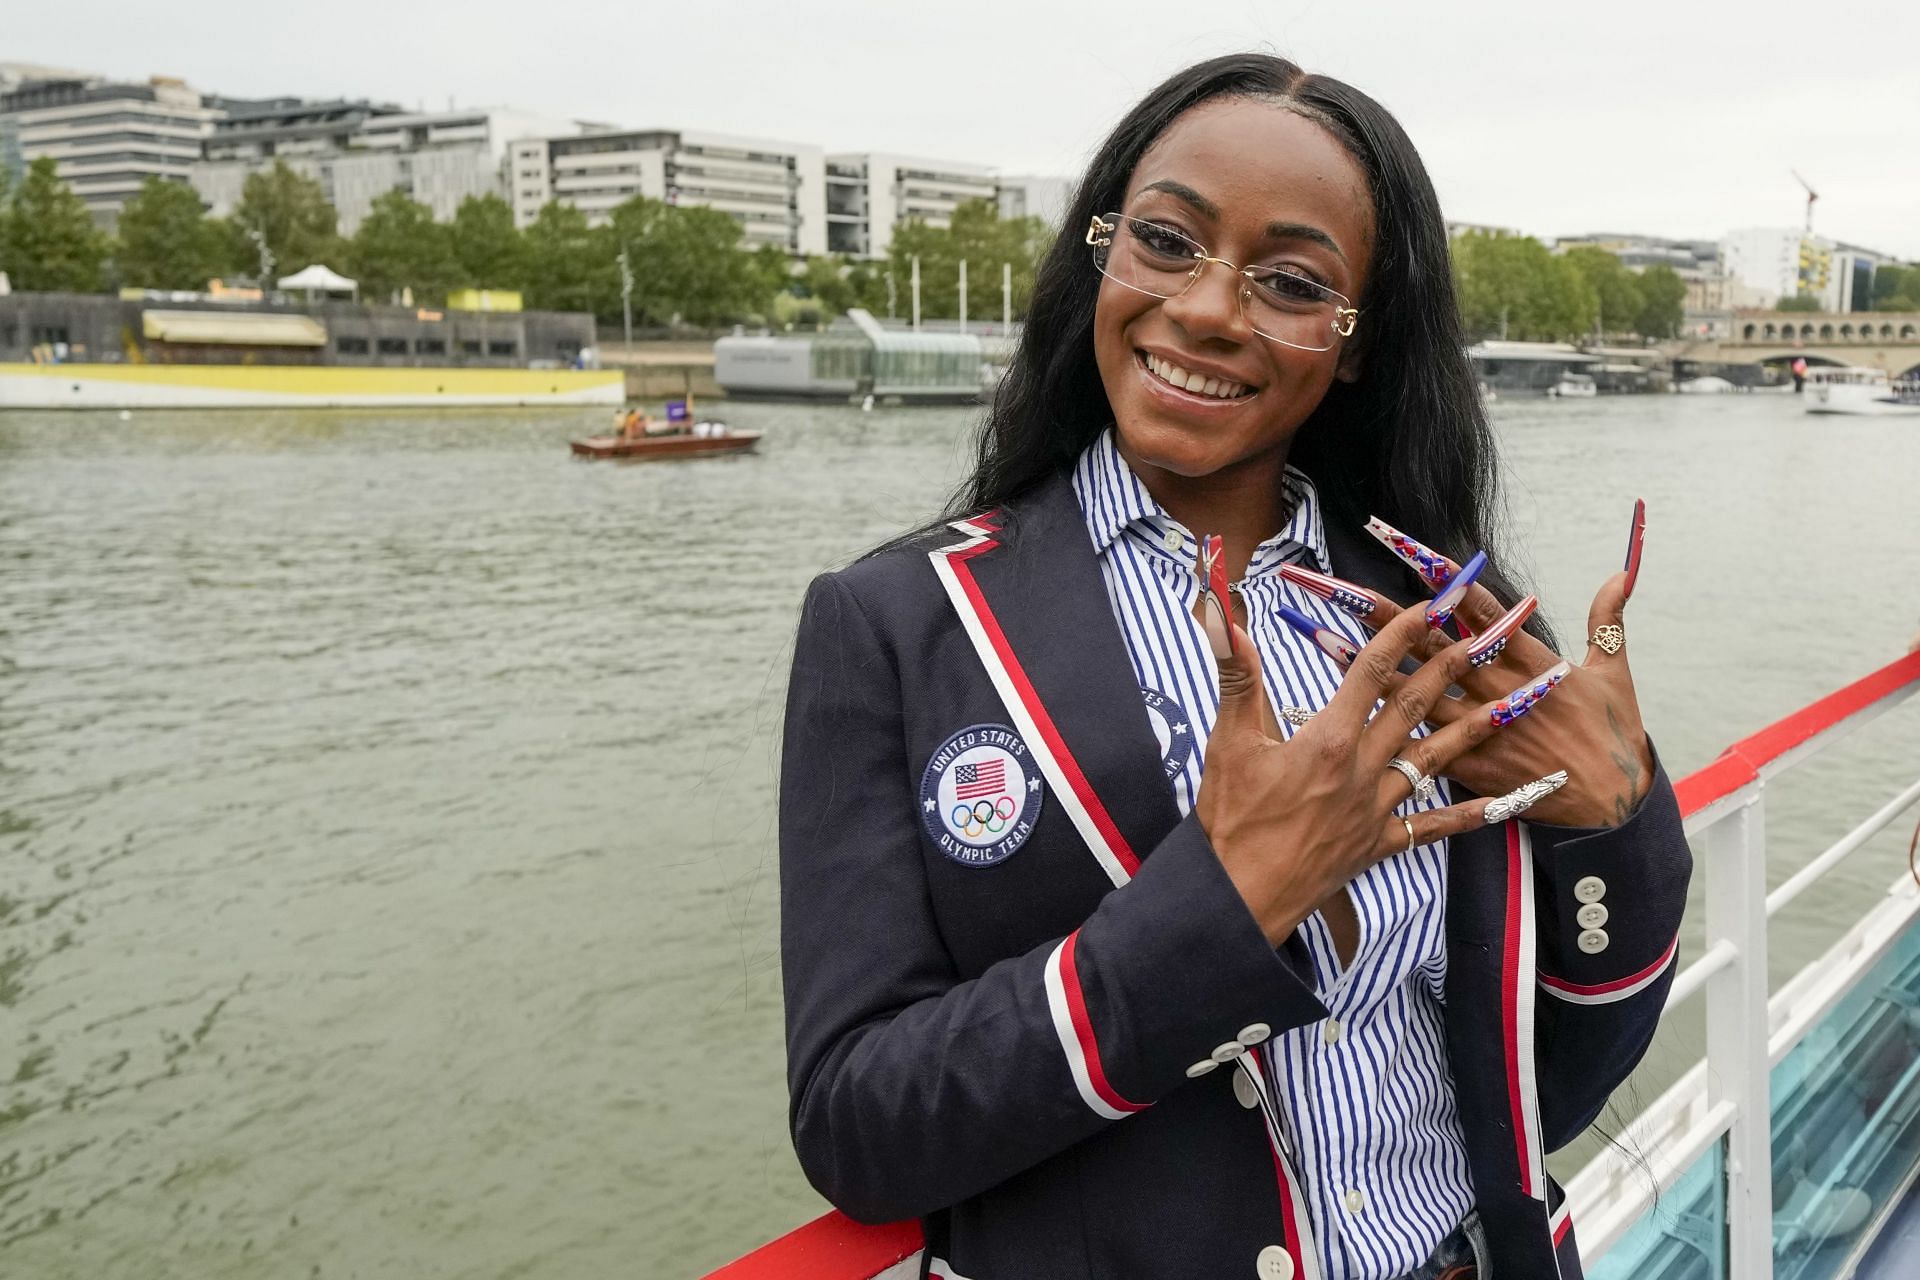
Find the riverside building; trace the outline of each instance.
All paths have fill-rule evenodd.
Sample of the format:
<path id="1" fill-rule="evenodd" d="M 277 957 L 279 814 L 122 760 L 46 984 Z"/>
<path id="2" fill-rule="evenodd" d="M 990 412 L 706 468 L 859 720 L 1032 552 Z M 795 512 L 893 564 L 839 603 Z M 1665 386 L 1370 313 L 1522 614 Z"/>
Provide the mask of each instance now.
<path id="1" fill-rule="evenodd" d="M 948 227 L 955 208 L 971 199 L 999 200 L 999 183 L 989 168 L 967 163 L 879 153 L 837 153 L 827 158 L 826 177 L 827 249 L 863 259 L 886 257 L 895 226 L 915 218 L 935 227 Z"/>
<path id="2" fill-rule="evenodd" d="M 58 174 L 85 203 L 97 223 L 111 230 L 125 204 L 149 177 L 184 182 L 201 154 L 201 144 L 222 114 L 220 106 L 176 78 L 156 76 L 143 83 L 118 82 L 90 73 L 7 63 L 0 71 L 0 130 L 7 162 L 23 166 L 45 155 L 56 160 Z"/>
<path id="3" fill-rule="evenodd" d="M 580 209 L 594 226 L 604 224 L 611 210 L 637 195 L 676 205 L 703 206 L 728 214 L 741 224 L 745 246 L 775 245 L 793 254 L 818 254 L 828 251 L 826 169 L 822 148 L 796 143 L 683 130 L 616 130 L 596 128 L 572 137 L 524 137 L 510 146 L 507 180 L 517 226 L 529 226 L 547 203 L 557 201 Z"/>

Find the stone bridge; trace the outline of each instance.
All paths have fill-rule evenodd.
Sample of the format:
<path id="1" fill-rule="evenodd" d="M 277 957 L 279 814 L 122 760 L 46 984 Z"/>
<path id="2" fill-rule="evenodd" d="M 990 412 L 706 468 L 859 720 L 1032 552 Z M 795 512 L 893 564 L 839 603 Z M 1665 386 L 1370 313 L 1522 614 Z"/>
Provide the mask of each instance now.
<path id="1" fill-rule="evenodd" d="M 1674 355 L 1691 360 L 1736 363 L 1787 363 L 1802 356 L 1810 363 L 1876 367 L 1896 376 L 1920 367 L 1920 312 L 1871 312 L 1825 313 L 1762 311 L 1733 312 L 1726 338 L 1676 343 Z"/>

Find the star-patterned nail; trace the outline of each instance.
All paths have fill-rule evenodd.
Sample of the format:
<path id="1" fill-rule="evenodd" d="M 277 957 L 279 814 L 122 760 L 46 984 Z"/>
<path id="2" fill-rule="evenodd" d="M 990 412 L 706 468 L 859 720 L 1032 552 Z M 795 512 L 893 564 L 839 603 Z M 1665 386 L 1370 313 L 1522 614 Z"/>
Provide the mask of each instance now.
<path id="1" fill-rule="evenodd" d="M 1645 499 L 1636 499 L 1624 569 L 1627 575 L 1623 600 L 1631 598 L 1640 568 L 1643 542 L 1645 533 Z"/>
<path id="2" fill-rule="evenodd" d="M 1441 629 L 1449 621 L 1473 584 L 1484 570 L 1488 562 L 1487 554 L 1481 550 L 1462 568 L 1427 606 L 1426 619 L 1430 628 Z"/>
<path id="3" fill-rule="evenodd" d="M 1494 661 L 1504 649 L 1509 639 L 1521 627 L 1538 605 L 1537 597 L 1530 594 L 1474 639 L 1467 649 L 1466 655 L 1470 666 L 1477 668 Z"/>
<path id="4" fill-rule="evenodd" d="M 1295 630 L 1312 641 L 1326 654 L 1344 667 L 1353 664 L 1360 650 L 1343 636 L 1320 623 L 1287 605 L 1279 605 L 1278 613 L 1282 620 Z"/>
<path id="5" fill-rule="evenodd" d="M 1364 619 L 1370 617 L 1377 609 L 1377 602 L 1372 593 L 1357 585 L 1298 565 L 1289 563 L 1280 565 L 1279 572 L 1282 577 L 1341 609 L 1354 617 Z"/>
<path id="6" fill-rule="evenodd" d="M 1376 517 L 1371 517 L 1366 526 L 1367 532 L 1422 577 L 1432 590 L 1439 591 L 1451 580 L 1454 571 L 1450 562 L 1443 556 Z"/>
<path id="7" fill-rule="evenodd" d="M 1518 690 L 1493 704 L 1490 715 L 1492 726 L 1504 727 L 1526 714 L 1543 698 L 1568 677 L 1571 664 L 1562 661 Z"/>

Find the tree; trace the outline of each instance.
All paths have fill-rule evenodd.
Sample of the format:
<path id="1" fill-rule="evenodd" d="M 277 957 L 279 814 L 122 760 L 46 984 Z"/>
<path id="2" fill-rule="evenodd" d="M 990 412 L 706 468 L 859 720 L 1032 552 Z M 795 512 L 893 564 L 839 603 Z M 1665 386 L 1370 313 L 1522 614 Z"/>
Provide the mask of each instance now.
<path id="1" fill-rule="evenodd" d="M 1451 246 L 1459 305 L 1466 328 L 1475 337 L 1505 337 L 1517 340 L 1567 340 L 1590 333 L 1599 311 L 1598 293 L 1565 257 L 1553 255 L 1534 238 L 1470 231 L 1456 238 Z"/>
<path id="2" fill-rule="evenodd" d="M 272 259 L 270 273 L 277 278 L 338 256 L 342 247 L 337 232 L 337 215 L 318 182 L 291 169 L 284 160 L 277 159 L 271 169 L 250 174 L 243 183 L 241 199 L 229 219 L 229 264 L 246 275 L 258 274 L 260 267 L 259 238 L 263 238 Z"/>
<path id="3" fill-rule="evenodd" d="M 1820 298 L 1809 295 L 1798 295 L 1790 297 L 1783 297 L 1776 303 L 1775 310 L 1779 312 L 1819 312 L 1823 310 L 1823 304 Z"/>
<path id="4" fill-rule="evenodd" d="M 1053 232 L 1040 217 L 1001 219 L 996 202 L 983 198 L 958 205 L 945 229 L 915 220 L 895 229 L 889 252 L 889 268 L 898 283 L 902 309 L 911 308 L 907 298 L 913 258 L 920 258 L 921 315 L 932 318 L 957 318 L 959 314 L 959 263 L 966 261 L 968 269 L 968 315 L 970 319 L 998 318 L 1001 311 L 1002 267 L 1012 267 L 1012 315 L 1023 317 L 1031 296 L 1034 270 L 1050 244 Z M 885 281 L 877 281 L 884 298 Z"/>
<path id="5" fill-rule="evenodd" d="M 218 226 L 207 218 L 198 194 L 188 185 L 150 176 L 124 207 L 118 221 L 119 244 L 114 260 L 122 284 L 155 289 L 203 289 L 209 279 L 223 271 L 227 249 Z"/>
<path id="6" fill-rule="evenodd" d="M 1920 311 L 1920 265 L 1902 265 L 1886 264 L 1875 270 L 1872 307 L 1878 311 Z"/>
<path id="7" fill-rule="evenodd" d="M 1564 256 L 1565 260 L 1595 294 L 1597 305 L 1596 323 L 1601 332 L 1626 332 L 1635 329 L 1644 304 L 1638 278 L 1625 267 L 1617 255 L 1598 247 L 1582 246 L 1569 250 Z"/>
<path id="8" fill-rule="evenodd" d="M 786 253 L 774 245 L 749 253 L 741 250 L 742 224 L 725 212 L 699 206 L 673 206 L 644 197 L 634 197 L 611 211 L 608 230 L 614 255 L 625 246 L 634 277 L 633 305 L 636 317 L 658 325 L 678 320 L 696 324 L 712 324 L 768 311 L 773 293 L 784 287 L 790 270 Z"/>
<path id="9" fill-rule="evenodd" d="M 1687 285 L 1677 272 L 1665 265 L 1654 265 L 1644 270 L 1639 277 L 1641 307 L 1633 325 L 1642 337 L 1653 339 L 1673 338 L 1678 335 L 1683 319 Z"/>
<path id="10" fill-rule="evenodd" d="M 587 311 L 608 319 L 620 314 L 619 276 L 615 256 L 619 250 L 606 228 L 590 228 L 585 214 L 577 208 L 555 201 L 544 206 L 525 232 L 530 274 L 527 302 L 533 307 L 557 310 Z"/>
<path id="11" fill-rule="evenodd" d="M 443 303 L 448 290 L 460 281 L 461 268 L 455 254 L 451 229 L 434 221 L 430 208 L 396 188 L 376 198 L 350 244 L 349 255 L 364 295 L 376 300 L 409 288 L 420 303 Z"/>
<path id="12" fill-rule="evenodd" d="M 98 291 L 102 286 L 101 267 L 110 250 L 110 240 L 95 225 L 85 204 L 58 175 L 56 160 L 43 156 L 34 160 L 5 207 L 4 234 L 0 241 L 0 267 L 7 271 L 13 288 L 24 291 Z"/>
<path id="13" fill-rule="evenodd" d="M 453 246 L 464 284 L 479 288 L 524 289 L 528 282 L 529 253 L 524 237 L 514 225 L 511 206 L 496 194 L 465 197 L 456 210 L 451 226 Z"/>

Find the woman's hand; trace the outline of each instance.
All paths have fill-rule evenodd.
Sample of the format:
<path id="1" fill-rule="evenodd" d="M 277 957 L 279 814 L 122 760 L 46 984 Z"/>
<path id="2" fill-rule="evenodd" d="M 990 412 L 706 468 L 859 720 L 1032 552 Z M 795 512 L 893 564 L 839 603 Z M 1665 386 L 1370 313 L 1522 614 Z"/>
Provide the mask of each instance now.
<path id="1" fill-rule="evenodd" d="M 1511 730 L 1497 726 L 1491 706 L 1454 716 L 1446 727 L 1417 740 L 1408 735 L 1434 712 L 1448 685 L 1466 679 L 1468 642 L 1449 644 L 1409 677 L 1397 674 L 1398 663 L 1429 631 L 1418 610 L 1387 622 L 1356 658 L 1332 700 L 1288 741 L 1278 738 L 1253 645 L 1245 631 L 1233 626 L 1231 647 L 1217 614 L 1207 620 L 1220 674 L 1221 703 L 1207 747 L 1196 812 L 1221 862 L 1271 942 L 1278 945 L 1298 924 L 1370 866 L 1398 852 L 1484 825 L 1492 794 L 1458 805 L 1419 811 L 1404 819 L 1392 811 L 1410 796 L 1411 783 L 1388 762 L 1401 755 L 1427 776 L 1449 771 L 1463 754 L 1485 750 Z M 1533 782 L 1559 768 L 1550 763 L 1520 781 Z"/>

